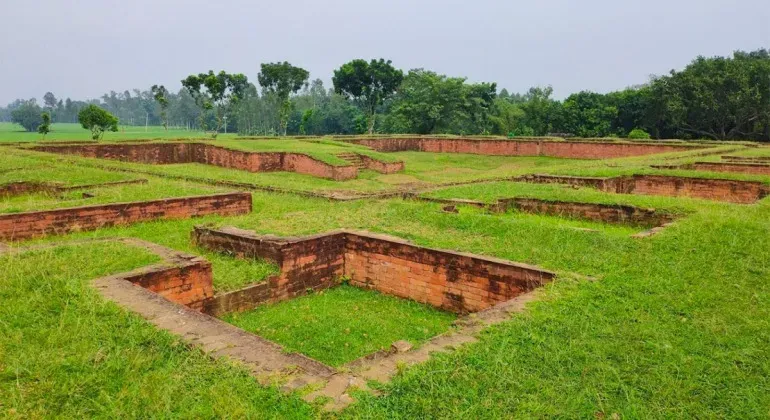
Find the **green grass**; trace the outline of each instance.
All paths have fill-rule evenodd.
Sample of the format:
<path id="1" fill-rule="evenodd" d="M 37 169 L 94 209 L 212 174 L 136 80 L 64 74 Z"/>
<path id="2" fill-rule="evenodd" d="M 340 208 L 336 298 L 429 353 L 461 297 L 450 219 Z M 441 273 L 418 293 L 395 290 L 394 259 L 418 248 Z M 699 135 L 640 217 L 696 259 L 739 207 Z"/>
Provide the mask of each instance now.
<path id="1" fill-rule="evenodd" d="M 245 371 L 224 361 L 214 361 L 199 351 L 191 350 L 177 339 L 104 300 L 88 284 L 90 279 L 139 267 L 155 261 L 156 257 L 138 249 L 119 244 L 106 243 L 63 247 L 12 256 L 0 256 L 0 264 L 3 268 L 0 278 L 0 377 L 0 418 L 105 418 L 174 417 L 178 418 L 265 417 L 282 418 L 311 415 L 312 409 L 295 397 L 281 395 L 276 389 L 260 387 Z"/>
<path id="2" fill-rule="evenodd" d="M 684 198 L 624 195 L 555 186 L 498 182 L 448 188 L 430 193 L 435 196 L 489 200 L 513 196 L 628 204 L 685 212 L 687 216 L 655 236 L 641 240 L 628 237 L 633 229 L 525 214 L 492 215 L 464 207 L 459 214 L 441 213 L 439 204 L 396 199 L 336 202 L 284 194 L 253 192 L 254 213 L 248 215 L 146 223 L 48 239 L 41 242 L 74 238 L 114 236 L 138 237 L 213 259 L 217 290 L 232 290 L 276 269 L 266 262 L 241 260 L 202 251 L 190 245 L 189 232 L 196 223 L 213 223 L 281 235 L 301 235 L 341 228 L 361 229 L 398 236 L 426 246 L 477 253 L 537 265 L 556 271 L 561 277 L 544 289 L 543 299 L 509 321 L 487 330 L 478 342 L 447 354 L 435 355 L 428 363 L 405 370 L 384 388 L 382 397 L 366 396 L 340 416 L 356 418 L 411 418 L 610 417 L 616 413 L 622 418 L 767 418 L 770 401 L 770 251 L 770 198 L 749 206 Z M 99 246 L 89 251 L 0 260 L 0 292 L 0 417 L 13 410 L 25 417 L 314 417 L 311 406 L 256 385 L 242 369 L 211 361 L 140 320 L 86 293 L 86 279 L 132 267 L 138 257 Z M 528 168 L 499 170 L 611 175 L 651 170 L 648 165 L 705 159 L 688 152 L 608 161 L 546 162 L 538 168 L 536 160 L 510 160 Z M 420 177 L 449 177 L 429 160 L 421 166 L 419 155 L 414 160 Z M 67 157 L 66 163 L 77 172 L 94 160 Z M 497 171 L 482 159 L 468 164 L 471 170 Z M 573 280 L 570 272 L 597 277 L 595 282 Z M 200 177 L 201 168 L 191 167 L 187 174 Z M 573 229 L 591 225 L 597 233 Z M 454 155 L 436 155 L 436 159 L 455 159 Z M 727 151 L 737 146 L 728 144 L 717 151 Z M 107 356 L 109 364 L 93 363 Z M 385 184 L 375 175 L 369 181 Z M 25 159 L 33 152 L 18 152 Z M 707 173 L 718 178 L 732 175 Z M 309 182 L 307 189 L 322 188 Z"/>
<path id="3" fill-rule="evenodd" d="M 114 141 L 144 139 L 183 138 L 208 138 L 207 134 L 197 131 L 189 131 L 182 129 L 169 128 L 169 130 L 165 130 L 160 126 L 127 126 L 121 125 L 118 132 L 106 132 L 102 141 Z M 51 127 L 52 131 L 45 137 L 45 141 L 91 141 L 91 133 L 79 124 L 69 123 L 55 123 Z M 42 136 L 36 132 L 27 132 L 18 124 L 0 122 L 0 142 L 38 142 L 43 140 Z M 234 133 L 227 135 L 222 134 L 221 137 L 234 137 Z"/>
<path id="4" fill-rule="evenodd" d="M 281 344 L 286 350 L 299 352 L 332 366 L 339 366 L 382 349 L 388 349 L 393 342 L 404 339 L 418 345 L 433 337 L 448 330 L 455 316 L 423 304 L 345 285 L 341 285 L 331 289 L 279 303 L 263 305 L 251 311 L 227 315 L 223 320 Z"/>
<path id="5" fill-rule="evenodd" d="M 233 190 L 220 187 L 215 187 L 181 181 L 177 181 L 152 177 L 146 177 L 147 183 L 117 185 L 73 190 L 60 193 L 36 193 L 0 198 L 0 214 L 74 207 L 90 205 L 155 200 L 166 198 L 216 194 Z M 85 192 L 91 196 L 84 196 Z"/>

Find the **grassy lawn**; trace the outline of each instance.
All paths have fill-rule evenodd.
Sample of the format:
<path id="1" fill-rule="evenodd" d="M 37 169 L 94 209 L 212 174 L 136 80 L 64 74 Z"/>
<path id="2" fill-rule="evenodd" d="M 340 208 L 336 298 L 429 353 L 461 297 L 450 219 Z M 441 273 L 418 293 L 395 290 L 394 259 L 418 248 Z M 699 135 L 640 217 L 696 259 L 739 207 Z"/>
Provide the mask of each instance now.
<path id="1" fill-rule="evenodd" d="M 11 256 L 0 256 L 0 264 L 3 268 L 0 278 L 0 380 L 0 418 L 115 418 L 164 417 L 210 418 L 233 417 L 283 418 L 309 415 L 313 410 L 296 397 L 281 395 L 276 389 L 260 387 L 246 372 L 224 361 L 213 361 L 207 356 L 184 345 L 177 339 L 152 327 L 142 319 L 104 301 L 87 285 L 90 279 L 143 266 L 155 261 L 156 257 L 141 250 L 123 245 L 106 243 L 63 247 Z"/>
<path id="2" fill-rule="evenodd" d="M 341 285 L 331 289 L 279 303 L 263 305 L 251 311 L 226 315 L 223 320 L 281 344 L 287 350 L 299 352 L 332 366 L 339 366 L 376 351 L 389 348 L 392 343 L 399 340 L 406 340 L 417 346 L 432 337 L 448 330 L 455 316 L 427 305 L 345 285 Z"/>
<path id="3" fill-rule="evenodd" d="M 459 214 L 441 213 L 439 204 L 399 199 L 340 202 L 282 194 L 253 192 L 254 212 L 249 215 L 146 223 L 46 239 L 37 243 L 79 238 L 118 236 L 136 237 L 207 257 L 213 264 L 217 291 L 232 290 L 275 273 L 275 267 L 264 261 L 239 260 L 192 247 L 188 237 L 195 223 L 230 225 L 276 235 L 304 235 L 343 227 L 392 234 L 425 246 L 470 252 L 539 265 L 561 275 L 526 312 L 485 331 L 480 342 L 432 358 L 430 362 L 405 370 L 383 388 L 383 396 L 359 395 L 360 401 L 339 415 L 352 418 L 427 418 L 602 417 L 661 418 L 766 418 L 770 413 L 770 256 L 770 197 L 750 206 L 683 198 L 625 195 L 547 185 L 496 182 L 446 188 L 431 192 L 430 196 L 485 200 L 516 196 L 643 206 L 687 213 L 675 225 L 648 239 L 631 239 L 632 228 L 518 213 L 494 215 L 464 207 Z M 0 258 L 0 416 L 41 417 L 315 417 L 318 413 L 297 398 L 257 385 L 242 368 L 211 360 L 127 312 L 100 300 L 86 285 L 88 279 L 145 264 L 153 258 L 124 246 L 99 244 Z M 363 343 L 357 325 L 381 332 L 409 329 L 418 321 L 433 319 L 431 315 L 370 316 L 353 308 L 361 301 L 385 298 L 354 289 L 341 288 L 237 316 L 239 320 L 256 319 L 249 327 L 288 346 L 338 365 L 357 356 L 352 350 Z M 454 177 L 454 167 L 504 173 L 545 172 L 585 175 L 654 172 L 648 165 L 701 158 L 691 153 L 599 161 L 540 160 L 536 158 L 510 158 L 515 168 L 500 169 L 494 159 L 474 156 L 464 164 L 460 155 L 436 155 L 449 169 L 448 174 L 421 153 L 413 158 L 416 173 L 399 174 L 425 178 L 422 183 Z M 46 157 L 40 167 L 57 162 L 78 172 L 92 167 L 93 159 Z M 31 152 L 13 152 L 15 164 L 34 165 Z M 374 344 L 373 350 L 409 336 L 406 332 Z M 276 172 L 275 184 L 301 181 Z M 596 281 L 575 280 L 570 273 L 596 277 Z M 185 169 L 191 176 L 203 176 L 199 167 Z M 375 175 L 362 181 L 385 184 Z M 392 327 L 368 328 L 379 321 Z M 707 173 L 720 179 L 736 175 Z M 110 163 L 131 168 L 137 164 Z M 697 171 L 671 171 L 691 175 Z M 592 233 L 574 227 L 591 227 Z M 324 188 L 309 183 L 307 189 Z"/>
<path id="4" fill-rule="evenodd" d="M 204 138 L 208 136 L 201 132 L 170 128 L 166 131 L 160 126 L 150 126 L 146 128 L 142 126 L 125 126 L 121 125 L 118 132 L 108 132 L 104 134 L 103 141 L 112 141 L 165 138 Z M 51 127 L 51 132 L 45 137 L 45 141 L 78 141 L 91 140 L 91 133 L 79 124 L 69 123 L 54 123 Z M 41 135 L 36 132 L 28 132 L 18 125 L 13 123 L 0 122 L 0 142 L 37 142 L 43 140 Z"/>

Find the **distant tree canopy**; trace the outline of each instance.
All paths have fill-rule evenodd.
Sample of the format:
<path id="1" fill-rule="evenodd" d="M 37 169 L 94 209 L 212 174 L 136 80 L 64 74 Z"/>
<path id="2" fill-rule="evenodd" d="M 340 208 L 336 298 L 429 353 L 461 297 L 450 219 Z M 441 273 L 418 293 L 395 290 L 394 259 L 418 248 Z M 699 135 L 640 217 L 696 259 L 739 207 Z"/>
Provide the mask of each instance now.
<path id="1" fill-rule="evenodd" d="M 35 131 L 42 122 L 41 114 L 42 109 L 33 98 L 20 104 L 16 108 L 11 111 L 11 121 L 20 125 L 26 130 L 31 132 Z"/>
<path id="2" fill-rule="evenodd" d="M 587 91 L 575 93 L 562 100 L 555 99 L 551 86 L 532 87 L 522 94 L 503 89 L 498 94 L 496 83 L 469 83 L 464 77 L 453 77 L 422 69 L 411 69 L 406 75 L 385 59 L 366 61 L 359 58 L 344 64 L 333 73 L 333 89 L 328 89 L 317 79 L 308 84 L 309 72 L 285 62 L 263 64 L 258 75 L 261 91 L 243 75 L 209 72 L 190 76 L 183 81 L 183 88 L 175 94 L 160 86 L 145 90 L 110 92 L 97 100 L 81 101 L 57 99 L 53 92 L 45 92 L 42 109 L 35 101 L 18 99 L 0 110 L 0 121 L 14 121 L 33 132 L 41 123 L 40 116 L 43 109 L 50 114 L 52 122 L 76 122 L 79 111 L 90 105 L 98 105 L 118 117 L 123 125 L 151 124 L 191 128 L 198 124 L 205 132 L 211 126 L 218 133 L 222 128 L 248 135 L 400 133 L 437 134 L 491 134 L 509 136 L 553 135 L 635 137 L 770 141 L 770 52 L 761 49 L 753 52 L 736 52 L 730 57 L 698 57 L 683 69 L 652 78 L 645 84 L 606 94 Z"/>
<path id="3" fill-rule="evenodd" d="M 200 126 L 203 131 L 207 130 L 206 111 L 214 111 L 216 123 L 212 136 L 215 137 L 222 127 L 228 111 L 234 106 L 243 95 L 244 91 L 248 85 L 248 80 L 244 74 L 231 74 L 221 71 L 216 75 L 211 69 L 208 73 L 201 73 L 197 75 L 191 75 L 182 81 L 182 85 L 192 97 L 201 110 L 200 117 Z"/>
<path id="4" fill-rule="evenodd" d="M 105 131 L 110 131 L 114 132 L 118 131 L 118 118 L 111 114 L 107 111 L 96 105 L 91 104 L 81 110 L 78 115 L 79 121 L 83 128 L 90 130 L 92 134 L 92 139 L 97 140 L 101 139 Z"/>
<path id="5" fill-rule="evenodd" d="M 357 59 L 343 65 L 339 69 L 334 71 L 333 82 L 335 92 L 357 101 L 367 116 L 368 134 L 373 134 L 375 122 L 376 109 L 398 89 L 404 78 L 402 71 L 393 67 L 390 60 L 385 61 L 384 59 L 374 60 L 368 63 L 361 59 Z"/>
<path id="6" fill-rule="evenodd" d="M 302 87 L 307 85 L 309 74 L 307 70 L 294 66 L 285 61 L 281 63 L 263 63 L 258 78 L 259 84 L 262 86 L 264 95 L 273 96 L 278 103 L 279 115 L 279 123 L 280 129 L 284 135 L 286 135 L 288 126 L 288 121 L 291 110 L 291 106 L 290 95 L 298 92 Z"/>

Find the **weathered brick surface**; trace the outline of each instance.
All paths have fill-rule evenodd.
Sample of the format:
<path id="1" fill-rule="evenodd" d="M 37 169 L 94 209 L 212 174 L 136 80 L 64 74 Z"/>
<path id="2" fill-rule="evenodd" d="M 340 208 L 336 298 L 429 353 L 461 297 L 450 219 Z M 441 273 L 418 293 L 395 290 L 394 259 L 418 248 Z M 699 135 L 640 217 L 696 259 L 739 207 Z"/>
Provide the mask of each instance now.
<path id="1" fill-rule="evenodd" d="M 387 162 L 376 159 L 365 155 L 359 154 L 361 160 L 367 169 L 370 169 L 380 173 L 386 174 L 390 174 L 400 172 L 405 169 L 405 165 L 403 161 L 391 162 Z"/>
<path id="2" fill-rule="evenodd" d="M 491 206 L 491 210 L 503 212 L 509 209 L 515 209 L 522 212 L 583 219 L 594 221 L 619 224 L 624 223 L 648 226 L 657 226 L 673 221 L 672 216 L 652 209 L 626 205 L 613 205 L 590 203 L 543 200 L 527 198 L 510 198 L 498 200 L 495 205 Z"/>
<path id="3" fill-rule="evenodd" d="M 376 150 L 385 152 L 408 151 L 417 151 L 439 153 L 459 153 L 512 156 L 545 156 L 582 159 L 602 159 L 694 150 L 700 148 L 692 146 L 663 144 L 626 143 L 565 141 L 531 140 L 491 140 L 469 139 L 425 138 L 375 138 L 371 139 L 356 139 L 348 141 L 367 146 Z"/>
<path id="4" fill-rule="evenodd" d="M 720 172 L 726 172 L 750 174 L 761 175 L 770 175 L 770 165 L 766 164 L 742 163 L 732 163 L 710 162 L 697 162 L 692 165 L 692 169 L 698 170 Z"/>
<path id="5" fill-rule="evenodd" d="M 672 196 L 683 196 L 695 198 L 744 204 L 754 203 L 770 194 L 770 188 L 761 182 L 720 179 L 697 178 L 654 175 L 638 175 L 609 178 L 581 177 L 542 175 L 531 175 L 518 178 L 520 182 L 545 183 L 555 183 L 591 187 L 607 192 L 629 194 Z"/>
<path id="6" fill-rule="evenodd" d="M 632 177 L 623 178 L 619 184 L 617 192 L 648 195 L 681 196 L 736 203 L 747 204 L 752 203 L 768 195 L 768 187 L 760 182 L 741 181 L 721 179 L 694 178 L 651 175 L 636 175 Z"/>
<path id="7" fill-rule="evenodd" d="M 761 163 L 770 163 L 770 156 L 737 156 L 725 155 L 720 157 L 724 160 L 739 162 L 745 162 L 752 163 L 750 162 Z"/>
<path id="8" fill-rule="evenodd" d="M 214 296 L 211 263 L 202 258 L 198 257 L 181 256 L 173 259 L 164 265 L 151 266 L 125 277 L 126 280 L 152 291 L 172 301 L 200 311 L 204 308 L 204 303 Z"/>
<path id="9" fill-rule="evenodd" d="M 144 143 L 142 144 L 116 144 L 53 146 L 40 146 L 33 149 L 52 153 L 73 154 L 89 157 L 155 164 L 199 163 L 254 172 L 289 171 L 330 179 L 341 180 L 356 178 L 358 174 L 357 168 L 350 166 L 334 166 L 315 159 L 305 154 L 284 152 L 249 152 L 230 149 L 203 143 Z"/>
<path id="10" fill-rule="evenodd" d="M 13 182 L 0 185 L 0 198 L 2 198 L 20 195 L 29 194 L 40 192 L 46 192 L 50 191 L 50 185 L 46 183 L 26 181 L 20 182 Z"/>
<path id="11" fill-rule="evenodd" d="M 22 240 L 49 235 L 85 230 L 92 230 L 107 226 L 122 225 L 151 220 L 188 218 L 212 214 L 227 215 L 247 214 L 251 211 L 252 202 L 250 193 L 228 193 L 211 195 L 175 198 L 140 202 L 119 203 L 0 215 L 0 240 Z"/>
<path id="12" fill-rule="evenodd" d="M 394 238 L 355 232 L 340 231 L 303 238 L 280 238 L 259 235 L 233 228 L 214 229 L 197 227 L 192 235 L 199 246 L 240 255 L 273 259 L 281 268 L 281 274 L 270 278 L 266 283 L 212 299 L 206 306 L 207 313 L 217 314 L 249 309 L 265 301 L 275 301 L 293 297 L 309 290 L 332 286 L 341 275 L 349 277 L 351 284 L 426 303 L 448 310 L 462 313 L 482 310 L 531 290 L 554 278 L 555 274 L 536 267 L 473 255 L 420 247 Z"/>

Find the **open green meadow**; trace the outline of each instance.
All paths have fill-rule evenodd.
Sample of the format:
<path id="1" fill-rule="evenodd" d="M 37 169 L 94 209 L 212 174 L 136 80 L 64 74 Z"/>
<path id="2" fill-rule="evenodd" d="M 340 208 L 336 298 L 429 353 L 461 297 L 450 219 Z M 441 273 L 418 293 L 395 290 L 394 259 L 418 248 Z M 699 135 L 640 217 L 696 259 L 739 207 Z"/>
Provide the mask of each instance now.
<path id="1" fill-rule="evenodd" d="M 605 160 L 587 160 L 410 152 L 380 153 L 331 139 L 241 139 L 222 135 L 211 143 L 238 150 L 304 152 L 334 164 L 337 154 L 351 149 L 406 162 L 406 171 L 388 175 L 363 170 L 358 178 L 340 182 L 287 172 L 254 173 L 198 164 L 154 165 L 44 153 L 11 146 L 0 146 L 0 185 L 16 182 L 49 182 L 69 186 L 90 185 L 59 194 L 39 193 L 0 197 L 0 216 L 29 211 L 218 193 L 253 187 L 251 214 L 146 222 L 5 244 L 12 250 L 35 245 L 35 250 L 0 254 L 0 417 L 15 418 L 180 418 L 589 418 L 767 418 L 770 411 L 770 197 L 748 205 L 689 198 L 617 194 L 555 184 L 529 184 L 499 179 L 539 173 L 585 176 L 655 174 L 759 181 L 770 186 L 770 176 L 654 168 L 650 166 L 720 160 L 719 155 L 770 156 L 770 149 L 736 144 L 717 145 L 708 157 L 694 151 Z M 390 383 L 371 384 L 379 393 L 356 392 L 357 401 L 341 412 L 323 412 L 322 404 L 304 402 L 301 392 L 281 392 L 280 378 L 273 384 L 259 383 L 246 368 L 225 358 L 214 359 L 129 311 L 101 298 L 89 284 L 92 279 L 152 264 L 158 258 L 144 250 L 119 243 L 82 241 L 95 238 L 134 237 L 206 258 L 213 264 L 214 290 L 219 294 L 264 281 L 279 270 L 273 262 L 212 252 L 191 244 L 190 231 L 198 224 L 238 227 L 264 234 L 299 236 L 344 228 L 394 235 L 422 246 L 479 254 L 539 266 L 559 275 L 525 311 L 483 331 L 478 341 L 432 357 L 427 362 L 401 369 Z M 223 318 L 233 324 L 335 367 L 404 339 L 419 345 L 438 333 L 451 332 L 454 315 L 416 303 L 345 285 Z M 498 213 L 459 204 L 457 213 L 442 212 L 442 204 L 401 197 L 341 201 L 284 192 L 258 190 L 264 187 L 320 193 L 412 192 L 425 197 L 493 202 L 501 198 L 520 197 L 648 207 L 677 214 L 677 222 L 651 237 L 633 238 L 639 227 L 516 212 Z M 126 131 L 105 134 L 105 141 L 199 137 L 201 133 L 128 126 Z M 46 140 L 88 140 L 88 133 L 74 125 L 56 124 Z M 40 136 L 0 123 L 0 142 L 37 142 Z M 96 186 L 92 184 L 138 180 L 147 182 Z M 243 183 L 243 188 L 228 186 L 219 181 Z"/>

